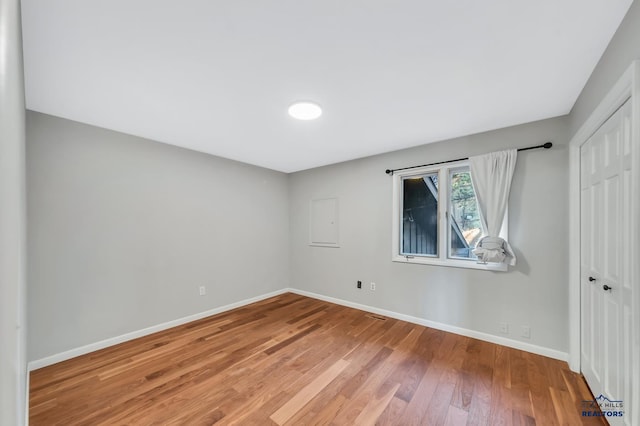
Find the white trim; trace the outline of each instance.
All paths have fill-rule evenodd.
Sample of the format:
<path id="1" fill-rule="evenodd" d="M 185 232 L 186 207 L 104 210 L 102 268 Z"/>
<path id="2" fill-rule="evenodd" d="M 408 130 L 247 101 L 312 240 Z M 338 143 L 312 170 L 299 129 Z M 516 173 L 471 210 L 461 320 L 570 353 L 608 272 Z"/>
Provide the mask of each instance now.
<path id="1" fill-rule="evenodd" d="M 478 263 L 474 260 L 468 260 L 452 258 L 441 259 L 434 257 L 430 257 L 416 256 L 407 258 L 406 256 L 399 255 L 395 255 L 391 258 L 393 262 L 408 263 L 430 265 L 436 266 L 453 267 L 484 270 L 504 272 L 508 270 L 508 265 L 501 263 L 486 263 L 488 264 Z"/>
<path id="2" fill-rule="evenodd" d="M 103 340 L 36 360 L 32 361 L 28 363 L 28 371 L 32 371 L 41 368 L 79 356 L 151 334 L 194 321 L 244 306 L 253 303 L 286 293 L 288 289 L 283 289 L 240 301 L 174 320 Z"/>
<path id="3" fill-rule="evenodd" d="M 289 292 L 316 299 L 372 313 L 440 330 L 512 348 L 564 361 L 568 361 L 568 353 L 532 344 L 514 340 L 477 331 L 438 322 L 412 316 L 353 302 L 348 301 L 307 291 L 289 288 Z"/>
<path id="4" fill-rule="evenodd" d="M 635 283 L 635 288 L 631 291 L 635 293 L 632 302 L 632 356 L 631 362 L 632 368 L 632 381 L 631 392 L 633 399 L 630 404 L 632 408 L 632 417 L 631 424 L 640 424 L 640 287 L 640 262 L 636 262 L 631 270 L 632 276 L 632 283 Z M 635 149 L 632 156 L 632 183 L 636 187 L 631 189 L 635 195 L 632 200 L 632 217 L 640 218 L 640 60 L 632 62 L 632 93 L 631 122 L 632 144 L 635 143 Z M 638 246 L 640 239 L 640 224 L 636 221 L 632 221 L 633 226 L 631 232 L 636 243 L 632 248 L 631 259 L 637 259 L 640 254 L 640 250 Z"/>
<path id="5" fill-rule="evenodd" d="M 292 288 L 284 288 L 279 290 L 178 319 L 161 324 L 125 334 L 37 360 L 28 363 L 27 382 L 25 399 L 28 403 L 29 387 L 29 375 L 31 371 L 121 343 L 214 315 L 283 294 L 288 292 L 380 315 L 463 336 L 469 337 L 563 361 L 567 361 L 568 353 L 544 347 L 493 335 L 412 316 L 319 294 Z M 25 424 L 28 425 L 28 411 L 29 403 L 26 404 Z"/>
<path id="6" fill-rule="evenodd" d="M 631 191 L 637 195 L 640 191 L 640 61 L 635 59 L 624 73 L 572 138 L 569 147 L 570 162 L 569 191 L 569 246 L 578 250 L 571 250 L 569 254 L 569 322 L 570 339 L 569 366 L 574 371 L 579 372 L 581 368 L 580 361 L 581 356 L 580 293 L 580 148 L 612 114 L 630 98 L 632 103 L 632 142 L 635 146 L 633 157 L 633 176 L 634 187 Z M 632 424 L 640 424 L 640 291 L 636 286 L 632 303 L 633 342 L 632 347 L 632 393 L 634 400 L 627 403 L 631 406 Z M 633 199 L 632 214 L 640 218 L 640 202 L 637 196 Z M 640 262 L 636 262 L 632 271 L 634 275 L 633 282 L 637 284 L 640 278 Z M 636 225 L 631 231 L 636 242 L 640 240 L 640 226 Z M 636 258 L 640 254 L 635 248 L 631 258 Z"/>
<path id="7" fill-rule="evenodd" d="M 392 255 L 391 260 L 395 262 L 484 270 L 503 272 L 508 271 L 508 265 L 503 263 L 479 263 L 474 260 L 467 260 L 449 257 L 449 249 L 448 245 L 449 237 L 449 218 L 447 217 L 449 208 L 449 189 L 450 171 L 468 167 L 468 159 L 444 164 L 439 164 L 406 170 L 394 172 L 392 179 Z M 402 209 L 402 194 L 401 185 L 403 177 L 431 173 L 438 172 L 438 211 L 438 254 L 434 256 L 410 256 L 402 255 L 400 251 L 400 213 Z M 508 226 L 502 225 L 501 236 L 507 240 Z M 508 214 L 506 214 L 504 223 L 508 224 Z M 442 238 L 443 233 L 446 237 Z"/>
<path id="8" fill-rule="evenodd" d="M 580 250 L 581 245 L 580 238 L 580 146 L 569 145 L 569 185 L 570 187 L 569 196 L 569 289 L 568 293 L 569 298 L 568 302 L 569 316 L 569 359 L 568 363 L 571 370 L 578 373 L 581 371 L 580 358 L 581 360 L 581 348 L 580 344 L 581 334 L 580 322 L 581 308 L 580 275 Z"/>
<path id="9" fill-rule="evenodd" d="M 580 148 L 615 111 L 632 95 L 633 77 L 637 71 L 640 61 L 633 61 L 631 65 L 625 72 L 572 138 L 569 145 L 569 154 L 570 158 L 569 171 L 569 247 L 577 248 L 577 250 L 570 250 L 569 259 L 569 367 L 576 372 L 580 371 L 580 286 L 580 249 L 581 245 L 580 236 Z"/>
<path id="10" fill-rule="evenodd" d="M 336 298 L 293 288 L 285 288 L 280 290 L 244 300 L 185 317 L 90 344 L 33 361 L 28 363 L 28 371 L 31 371 L 128 341 L 224 312 L 241 307 L 276 296 L 286 293 L 292 293 L 388 317 L 468 337 L 474 338 L 488 342 L 564 361 L 568 360 L 568 354 L 565 352 L 468 329 L 425 319 Z"/>
<path id="11" fill-rule="evenodd" d="M 572 138 L 569 145 L 579 147 L 587 141 L 601 126 L 610 117 L 632 96 L 633 76 L 640 61 L 633 61 L 631 65 L 620 78 L 614 86 Z"/>

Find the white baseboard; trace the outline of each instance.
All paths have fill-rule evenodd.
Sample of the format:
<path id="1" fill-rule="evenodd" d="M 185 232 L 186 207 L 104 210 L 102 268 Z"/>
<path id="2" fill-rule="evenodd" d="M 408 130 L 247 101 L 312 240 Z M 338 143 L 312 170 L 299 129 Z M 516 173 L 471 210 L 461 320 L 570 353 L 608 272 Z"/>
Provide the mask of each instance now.
<path id="1" fill-rule="evenodd" d="M 560 360 L 566 362 L 569 358 L 568 353 L 532 344 L 459 327 L 420 318 L 370 306 L 296 289 L 290 288 L 286 291 L 297 294 L 360 310 L 369 312 L 424 326 L 488 342 Z"/>
<path id="2" fill-rule="evenodd" d="M 29 362 L 27 371 L 31 371 L 121 343 L 214 315 L 289 292 L 304 296 L 385 316 L 428 327 L 509 347 L 556 359 L 564 361 L 569 359 L 568 353 L 532 344 L 433 321 L 353 302 L 292 288 L 286 288 L 258 296 L 160 324 L 107 339 Z"/>
<path id="3" fill-rule="evenodd" d="M 114 337 L 56 354 L 40 359 L 29 362 L 27 367 L 29 372 L 41 368 L 76 357 L 121 343 L 171 328 L 237 308 L 288 292 L 288 288 L 276 291 L 251 298 L 181 318 Z"/>

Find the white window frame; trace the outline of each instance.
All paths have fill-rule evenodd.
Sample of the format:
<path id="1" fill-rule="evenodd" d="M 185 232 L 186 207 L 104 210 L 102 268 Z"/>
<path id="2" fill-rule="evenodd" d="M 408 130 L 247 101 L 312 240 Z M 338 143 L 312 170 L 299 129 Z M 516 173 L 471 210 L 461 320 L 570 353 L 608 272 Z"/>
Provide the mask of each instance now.
<path id="1" fill-rule="evenodd" d="M 501 263 L 480 263 L 475 259 L 449 258 L 449 232 L 448 211 L 450 207 L 450 189 L 449 185 L 450 171 L 468 167 L 470 163 L 466 160 L 399 171 L 394 172 L 392 179 L 393 194 L 392 209 L 392 261 L 396 262 L 464 268 L 494 271 L 508 271 L 508 265 Z M 407 256 L 401 254 L 401 230 L 403 199 L 403 191 L 402 182 L 405 177 L 421 175 L 430 173 L 438 173 L 438 255 L 421 256 L 417 255 Z M 505 215 L 500 236 L 508 240 L 508 211 Z"/>

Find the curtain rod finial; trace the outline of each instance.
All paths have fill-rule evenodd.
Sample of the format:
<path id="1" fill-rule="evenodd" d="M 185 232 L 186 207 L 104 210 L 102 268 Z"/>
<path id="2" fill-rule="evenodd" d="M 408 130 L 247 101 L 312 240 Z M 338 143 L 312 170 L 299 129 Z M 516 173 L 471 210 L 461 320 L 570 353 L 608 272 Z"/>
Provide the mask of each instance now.
<path id="1" fill-rule="evenodd" d="M 392 170 L 388 169 L 384 172 L 387 174 L 392 174 L 393 172 Z"/>
<path id="2" fill-rule="evenodd" d="M 553 142 L 547 142 L 542 146 L 546 149 L 547 149 L 551 148 L 553 144 L 551 143 Z"/>

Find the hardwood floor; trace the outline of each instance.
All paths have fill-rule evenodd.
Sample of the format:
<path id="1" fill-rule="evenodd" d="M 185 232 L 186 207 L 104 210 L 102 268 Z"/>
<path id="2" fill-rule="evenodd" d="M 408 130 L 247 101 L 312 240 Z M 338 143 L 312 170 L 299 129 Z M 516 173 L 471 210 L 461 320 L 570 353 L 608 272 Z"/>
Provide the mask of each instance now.
<path id="1" fill-rule="evenodd" d="M 414 425 L 554 425 L 605 424 L 597 418 L 581 417 L 582 401 L 593 399 L 582 377 L 571 372 L 564 362 L 288 293 L 274 298 L 128 342 L 31 372 L 30 389 L 30 425 L 184 424 L 189 425 L 232 424 L 250 425 L 367 424 Z"/>

